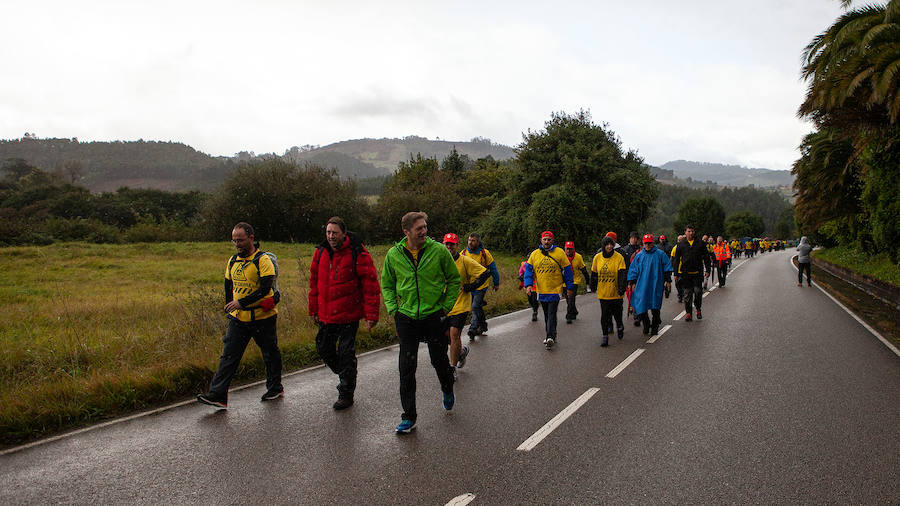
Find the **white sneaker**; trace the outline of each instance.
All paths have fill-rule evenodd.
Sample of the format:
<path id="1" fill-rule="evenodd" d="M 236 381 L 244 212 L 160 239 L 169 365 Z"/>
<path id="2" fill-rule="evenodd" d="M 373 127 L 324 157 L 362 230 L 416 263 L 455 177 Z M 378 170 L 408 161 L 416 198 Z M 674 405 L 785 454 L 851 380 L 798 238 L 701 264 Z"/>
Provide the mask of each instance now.
<path id="1" fill-rule="evenodd" d="M 547 338 L 545 342 L 546 348 L 548 349 L 552 348 L 555 344 L 555 340 L 552 338 Z"/>
<path id="2" fill-rule="evenodd" d="M 463 344 L 462 348 L 458 363 L 456 367 L 461 368 L 463 368 L 470 350 L 469 346 Z"/>

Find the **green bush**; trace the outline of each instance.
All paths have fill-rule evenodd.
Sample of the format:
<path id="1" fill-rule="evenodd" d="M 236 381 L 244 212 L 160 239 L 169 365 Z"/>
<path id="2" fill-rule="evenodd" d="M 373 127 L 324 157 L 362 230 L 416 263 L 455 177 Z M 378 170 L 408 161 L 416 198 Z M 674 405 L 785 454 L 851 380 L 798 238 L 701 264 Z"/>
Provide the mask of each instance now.
<path id="1" fill-rule="evenodd" d="M 105 224 L 97 220 L 91 219 L 75 219 L 49 218 L 41 224 L 38 234 L 42 233 L 57 241 L 80 241 L 103 244 L 110 243 L 120 243 L 122 238 L 119 229 L 114 226 Z"/>

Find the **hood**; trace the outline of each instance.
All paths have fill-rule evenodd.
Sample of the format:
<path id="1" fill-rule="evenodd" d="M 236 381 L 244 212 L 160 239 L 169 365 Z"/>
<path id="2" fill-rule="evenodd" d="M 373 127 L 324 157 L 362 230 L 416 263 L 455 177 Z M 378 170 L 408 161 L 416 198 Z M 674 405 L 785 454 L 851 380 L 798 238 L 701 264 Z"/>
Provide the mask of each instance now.
<path id="1" fill-rule="evenodd" d="M 808 244 L 808 240 L 806 236 L 802 236 L 804 237 L 801 237 L 800 244 Z"/>

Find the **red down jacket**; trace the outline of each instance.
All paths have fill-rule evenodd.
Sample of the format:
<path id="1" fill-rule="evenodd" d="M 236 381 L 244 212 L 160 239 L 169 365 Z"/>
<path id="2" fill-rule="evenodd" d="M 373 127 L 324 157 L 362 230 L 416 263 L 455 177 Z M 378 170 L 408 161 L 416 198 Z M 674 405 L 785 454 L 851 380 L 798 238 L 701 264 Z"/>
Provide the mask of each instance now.
<path id="1" fill-rule="evenodd" d="M 377 322 L 379 315 L 381 290 L 372 258 L 362 245 L 354 239 L 351 247 L 351 233 L 348 233 L 342 246 L 335 252 L 326 241 L 314 253 L 310 269 L 310 285 L 308 298 L 309 316 L 317 315 L 322 323 L 337 324 L 349 323 L 363 319 Z M 353 246 L 357 247 L 358 254 L 354 265 L 352 250 Z"/>

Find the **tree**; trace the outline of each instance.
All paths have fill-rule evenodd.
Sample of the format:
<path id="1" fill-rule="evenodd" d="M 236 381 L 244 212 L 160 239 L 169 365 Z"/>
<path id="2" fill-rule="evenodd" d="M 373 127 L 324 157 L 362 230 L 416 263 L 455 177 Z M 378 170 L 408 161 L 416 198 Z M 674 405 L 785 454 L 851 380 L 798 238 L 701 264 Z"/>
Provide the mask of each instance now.
<path id="1" fill-rule="evenodd" d="M 702 198 L 698 199 L 689 199 L 680 207 L 675 222 L 675 231 L 676 235 L 681 233 L 687 225 L 694 225 L 697 235 L 722 235 L 725 231 L 725 213 L 723 208 L 719 201 L 714 198 Z"/>
<path id="2" fill-rule="evenodd" d="M 589 112 L 583 110 L 574 114 L 554 113 L 541 132 L 527 131 L 517 149 L 515 174 L 510 174 L 511 191 L 482 223 L 486 234 L 492 236 L 494 242 L 509 250 L 520 251 L 533 246 L 542 230 L 551 228 L 561 240 L 575 240 L 585 251 L 599 248 L 600 240 L 607 231 L 613 230 L 621 232 L 635 228 L 646 219 L 658 195 L 658 188 L 642 159 L 633 151 L 623 152 L 620 141 L 607 126 L 593 123 Z"/>
<path id="3" fill-rule="evenodd" d="M 244 221 L 254 226 L 257 238 L 265 241 L 320 242 L 323 237 L 323 226 L 330 216 L 340 215 L 354 231 L 366 232 L 367 226 L 364 218 L 369 213 L 365 202 L 358 196 L 354 181 L 340 180 L 334 171 L 313 165 L 297 165 L 277 158 L 250 162 L 238 168 L 205 202 L 197 223 L 203 228 L 208 239 L 221 239 L 228 236 L 234 224 Z"/>
<path id="4" fill-rule="evenodd" d="M 788 208 L 783 211 L 775 225 L 775 237 L 781 239 L 786 239 L 796 237 L 796 225 L 793 208 Z"/>
<path id="5" fill-rule="evenodd" d="M 761 217 L 748 211 L 731 214 L 724 222 L 725 228 L 726 236 L 731 238 L 752 237 L 761 237 L 765 229 L 765 226 Z"/>

